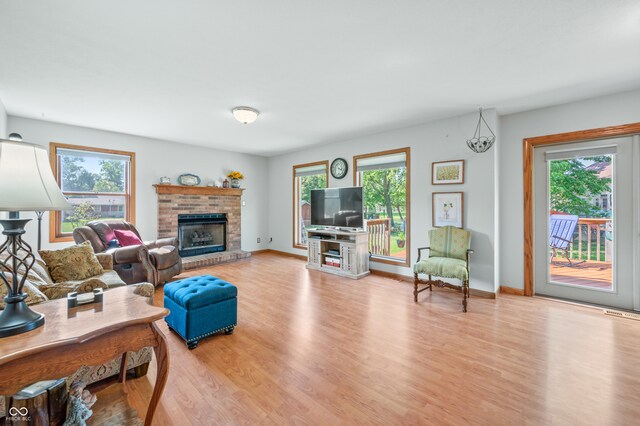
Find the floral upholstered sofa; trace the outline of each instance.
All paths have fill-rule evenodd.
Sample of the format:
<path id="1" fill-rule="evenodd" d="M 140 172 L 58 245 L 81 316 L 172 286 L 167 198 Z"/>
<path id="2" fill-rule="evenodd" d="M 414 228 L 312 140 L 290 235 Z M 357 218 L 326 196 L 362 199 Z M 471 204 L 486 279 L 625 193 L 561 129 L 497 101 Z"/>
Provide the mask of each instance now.
<path id="1" fill-rule="evenodd" d="M 42 258 L 36 256 L 36 261 L 29 272 L 23 290 L 28 296 L 26 300 L 28 305 L 33 305 L 64 297 L 71 291 L 89 292 L 96 288 L 103 288 L 106 292 L 110 289 L 126 285 L 113 269 L 112 258 L 110 254 L 97 254 L 96 258 L 102 267 L 99 274 L 83 280 L 74 280 L 63 282 L 54 282 L 47 265 Z M 110 362 L 95 366 L 84 366 L 66 380 L 69 385 L 74 381 L 80 380 L 90 384 L 118 374 L 120 369 L 120 356 Z M 132 370 L 137 377 L 145 375 L 152 356 L 152 350 L 149 346 L 138 351 L 129 353 L 127 370 Z M 141 297 L 153 298 L 154 286 L 148 283 L 133 284 L 137 287 L 135 293 Z M 0 310 L 4 309 L 4 298 L 7 293 L 7 287 L 0 281 Z M 5 398 L 0 395 L 0 420 L 5 414 Z"/>

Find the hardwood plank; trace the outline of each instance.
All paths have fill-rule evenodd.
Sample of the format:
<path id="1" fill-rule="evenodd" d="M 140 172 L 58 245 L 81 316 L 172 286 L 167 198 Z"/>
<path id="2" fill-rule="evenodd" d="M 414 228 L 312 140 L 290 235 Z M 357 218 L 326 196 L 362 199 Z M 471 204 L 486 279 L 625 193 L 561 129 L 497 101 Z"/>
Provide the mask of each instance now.
<path id="1" fill-rule="evenodd" d="M 418 304 L 413 302 L 411 284 L 373 275 L 356 281 L 304 269 L 303 261 L 269 252 L 254 255 L 250 260 L 191 271 L 177 278 L 210 273 L 236 284 L 239 290 L 239 319 L 234 335 L 221 334 L 202 340 L 196 350 L 189 351 L 182 340 L 159 320 L 158 327 L 166 334 L 172 365 L 166 386 L 154 418 L 154 424 L 612 424 L 632 424 L 640 415 L 640 376 L 629 372 L 640 371 L 640 329 L 636 322 L 603 315 L 597 310 L 545 300 L 503 294 L 497 299 L 471 298 L 469 313 L 459 312 L 459 293 L 445 290 L 421 293 Z M 153 362 L 147 377 L 128 380 L 129 402 L 143 416 L 157 370 Z M 162 288 L 156 289 L 155 304 L 162 305 Z"/>

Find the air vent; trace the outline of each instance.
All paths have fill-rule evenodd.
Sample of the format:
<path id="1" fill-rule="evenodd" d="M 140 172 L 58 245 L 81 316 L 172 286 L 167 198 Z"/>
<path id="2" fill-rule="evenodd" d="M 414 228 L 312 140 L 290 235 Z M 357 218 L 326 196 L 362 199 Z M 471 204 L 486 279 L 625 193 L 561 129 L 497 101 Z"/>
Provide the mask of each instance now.
<path id="1" fill-rule="evenodd" d="M 640 315 L 634 313 L 624 312 L 608 309 L 603 310 L 603 311 L 605 315 L 609 315 L 617 317 L 630 319 L 638 321 L 640 321 Z"/>

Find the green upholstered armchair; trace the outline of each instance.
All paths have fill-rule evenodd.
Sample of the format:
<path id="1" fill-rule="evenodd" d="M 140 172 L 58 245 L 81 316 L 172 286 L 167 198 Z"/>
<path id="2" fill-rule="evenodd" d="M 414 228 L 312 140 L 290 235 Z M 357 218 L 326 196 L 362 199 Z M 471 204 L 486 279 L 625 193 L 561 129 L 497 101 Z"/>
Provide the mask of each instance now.
<path id="1" fill-rule="evenodd" d="M 417 302 L 418 293 L 428 289 L 432 291 L 432 286 L 452 288 L 462 290 L 463 299 L 462 303 L 464 312 L 467 312 L 467 299 L 469 295 L 469 255 L 474 251 L 470 249 L 471 235 L 470 231 L 465 230 L 450 226 L 429 230 L 429 247 L 418 248 L 418 259 L 413 268 L 414 274 L 414 301 Z M 438 279 L 434 280 L 432 276 L 457 279 L 462 282 L 461 287 Z M 421 260 L 422 250 L 429 250 L 429 258 Z M 427 280 L 420 279 L 418 274 L 425 274 L 429 276 Z M 418 284 L 428 285 L 418 291 Z"/>

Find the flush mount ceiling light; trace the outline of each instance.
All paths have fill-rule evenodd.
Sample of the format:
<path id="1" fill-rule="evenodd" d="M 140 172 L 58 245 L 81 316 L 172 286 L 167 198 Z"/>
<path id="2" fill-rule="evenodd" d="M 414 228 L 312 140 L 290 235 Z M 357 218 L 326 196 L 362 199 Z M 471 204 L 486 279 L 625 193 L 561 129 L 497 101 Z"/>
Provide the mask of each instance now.
<path id="1" fill-rule="evenodd" d="M 256 109 L 249 107 L 243 106 L 232 108 L 232 112 L 236 120 L 244 124 L 250 124 L 254 122 L 258 117 L 259 113 Z"/>
<path id="2" fill-rule="evenodd" d="M 481 153 L 485 152 L 491 148 L 494 143 L 496 138 L 495 134 L 491 129 L 485 120 L 482 114 L 482 107 L 479 110 L 479 116 L 478 123 L 476 129 L 472 138 L 466 141 L 469 148 L 473 151 L 477 153 Z M 481 128 L 482 122 L 491 134 L 491 136 L 481 136 Z"/>

